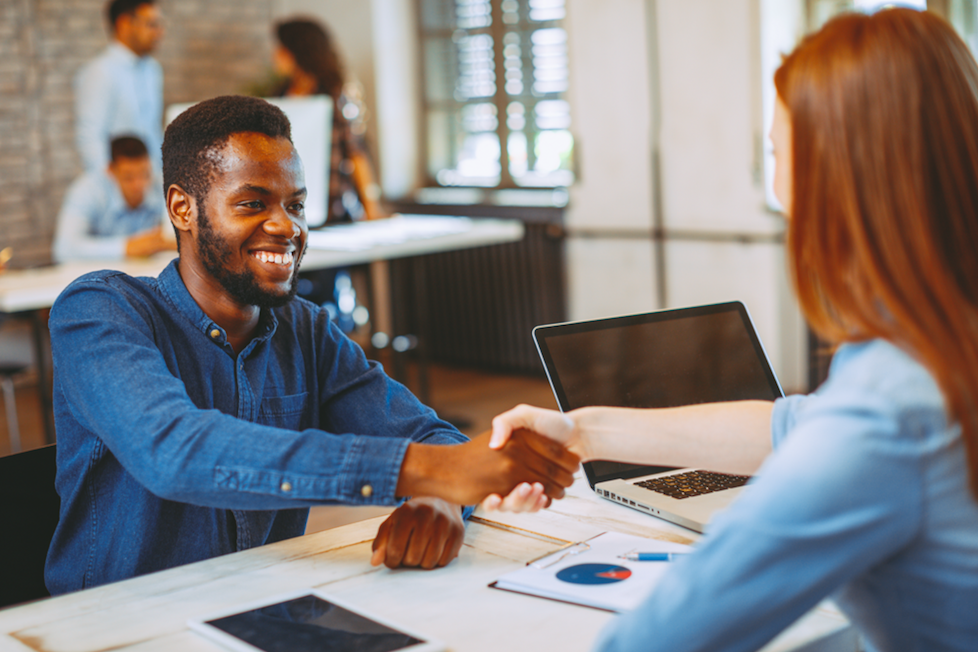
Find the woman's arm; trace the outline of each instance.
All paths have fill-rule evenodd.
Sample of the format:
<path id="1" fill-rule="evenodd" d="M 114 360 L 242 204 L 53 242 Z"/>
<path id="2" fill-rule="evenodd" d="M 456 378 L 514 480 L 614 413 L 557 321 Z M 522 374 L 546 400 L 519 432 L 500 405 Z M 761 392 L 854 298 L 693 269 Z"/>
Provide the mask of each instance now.
<path id="1" fill-rule="evenodd" d="M 358 195 L 364 208 L 364 219 L 371 220 L 387 217 L 379 204 L 380 194 L 380 186 L 376 183 L 371 164 L 368 159 L 362 152 L 354 151 L 351 155 L 350 159 L 353 165 L 352 177 Z"/>
<path id="2" fill-rule="evenodd" d="M 640 409 L 593 407 L 572 411 L 567 415 L 574 421 L 578 442 L 574 447 L 585 460 L 598 459 L 681 467 L 698 467 L 717 471 L 750 475 L 754 473 L 771 451 L 770 423 L 773 403 L 765 401 L 738 401 L 659 409 Z"/>
<path id="3" fill-rule="evenodd" d="M 753 474 L 771 451 L 770 424 L 773 403 L 764 401 L 738 401 L 659 409 L 639 409 L 604 407 L 583 408 L 564 414 L 550 410 L 523 405 L 497 416 L 493 421 L 492 447 L 501 446 L 513 431 L 522 428 L 534 431 L 564 443 L 581 456 L 582 460 L 607 460 L 684 467 L 699 467 L 732 473 Z"/>

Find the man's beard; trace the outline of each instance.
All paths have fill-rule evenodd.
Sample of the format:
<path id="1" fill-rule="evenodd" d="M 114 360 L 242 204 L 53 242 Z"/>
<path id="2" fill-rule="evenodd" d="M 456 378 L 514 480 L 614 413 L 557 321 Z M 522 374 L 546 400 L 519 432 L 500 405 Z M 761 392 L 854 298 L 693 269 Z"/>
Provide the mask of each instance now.
<path id="1" fill-rule="evenodd" d="M 204 267 L 220 284 L 225 291 L 235 300 L 244 305 L 253 305 L 263 309 L 279 307 L 288 303 L 296 296 L 298 284 L 298 272 L 304 250 L 295 257 L 293 273 L 289 290 L 286 294 L 273 293 L 262 289 L 252 271 L 246 268 L 240 272 L 234 272 L 229 269 L 228 263 L 232 258 L 233 252 L 226 242 L 219 238 L 212 228 L 202 202 L 198 202 L 198 233 L 196 243 Z"/>

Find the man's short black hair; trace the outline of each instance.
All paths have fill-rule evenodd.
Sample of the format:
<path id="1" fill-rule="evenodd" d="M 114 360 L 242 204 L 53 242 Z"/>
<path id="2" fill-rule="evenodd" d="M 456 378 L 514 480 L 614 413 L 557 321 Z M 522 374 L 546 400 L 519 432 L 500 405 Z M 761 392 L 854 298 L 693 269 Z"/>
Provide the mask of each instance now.
<path id="1" fill-rule="evenodd" d="M 203 202 L 219 161 L 216 155 L 233 134 L 248 132 L 260 133 L 273 138 L 283 137 L 291 141 L 291 127 L 288 119 L 281 109 L 259 98 L 244 96 L 221 96 L 195 104 L 175 118 L 166 129 L 162 146 L 164 195 L 171 185 L 178 185 L 199 203 Z"/>
<path id="2" fill-rule="evenodd" d="M 154 5 L 156 0 L 110 0 L 106 8 L 107 17 L 110 29 L 114 34 L 117 21 L 122 15 L 133 15 L 140 6 L 145 5 Z"/>
<path id="3" fill-rule="evenodd" d="M 110 143 L 110 157 L 112 162 L 116 162 L 120 158 L 128 158 L 132 159 L 145 157 L 149 156 L 148 149 L 142 140 L 134 136 L 121 136 L 112 139 Z"/>

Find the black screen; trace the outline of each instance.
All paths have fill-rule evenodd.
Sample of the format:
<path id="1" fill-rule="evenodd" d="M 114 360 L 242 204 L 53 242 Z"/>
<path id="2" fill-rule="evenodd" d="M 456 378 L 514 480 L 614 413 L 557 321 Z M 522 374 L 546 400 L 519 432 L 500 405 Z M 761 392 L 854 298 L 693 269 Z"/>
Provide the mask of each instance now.
<path id="1" fill-rule="evenodd" d="M 640 408 L 658 408 L 724 401 L 753 399 L 774 400 L 782 393 L 741 303 L 729 303 L 585 322 L 538 327 L 534 333 L 561 409 L 565 411 L 588 406 L 606 406 Z M 669 468 L 596 461 L 591 463 L 588 475 L 592 485 L 605 479 L 633 477 L 658 472 Z"/>
<path id="2" fill-rule="evenodd" d="M 296 652 L 334 650 L 365 652 L 392 652 L 423 642 L 418 639 L 398 631 L 313 595 L 308 595 L 296 599 L 206 622 L 266 652 Z"/>

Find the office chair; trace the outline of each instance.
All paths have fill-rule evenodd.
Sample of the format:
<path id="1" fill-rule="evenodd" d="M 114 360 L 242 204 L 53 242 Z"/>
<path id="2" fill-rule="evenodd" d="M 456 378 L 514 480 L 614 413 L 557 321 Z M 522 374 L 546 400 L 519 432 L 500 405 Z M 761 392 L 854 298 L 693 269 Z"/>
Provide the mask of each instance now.
<path id="1" fill-rule="evenodd" d="M 21 449 L 21 444 L 13 378 L 27 369 L 28 365 L 12 363 L 0 363 L 0 388 L 3 394 L 8 427 L 8 435 L 12 453 L 19 453 Z"/>
<path id="2" fill-rule="evenodd" d="M 3 394 L 8 427 L 8 436 L 12 453 L 19 453 L 22 448 L 16 404 L 16 400 L 13 379 L 29 367 L 29 363 L 21 361 L 0 360 L 0 388 Z M 0 312 L 0 325 L 5 321 L 6 314 Z"/>
<path id="3" fill-rule="evenodd" d="M 43 570 L 48 549 L 59 519 L 60 499 L 55 489 L 56 461 L 56 444 L 0 458 L 0 582 L 0 608 L 49 596 L 44 583 Z"/>

